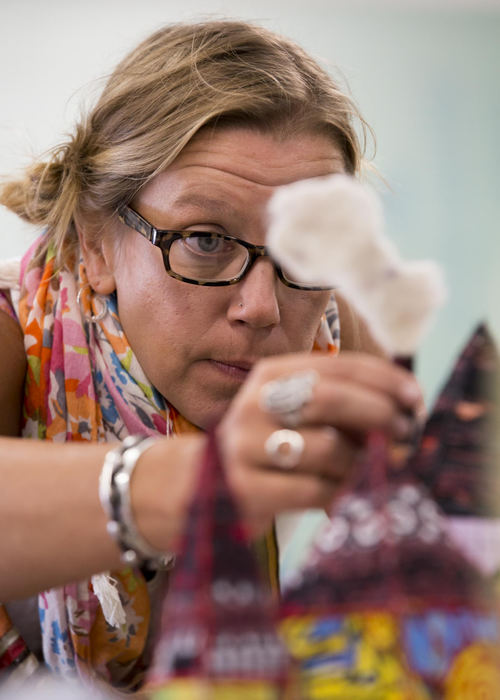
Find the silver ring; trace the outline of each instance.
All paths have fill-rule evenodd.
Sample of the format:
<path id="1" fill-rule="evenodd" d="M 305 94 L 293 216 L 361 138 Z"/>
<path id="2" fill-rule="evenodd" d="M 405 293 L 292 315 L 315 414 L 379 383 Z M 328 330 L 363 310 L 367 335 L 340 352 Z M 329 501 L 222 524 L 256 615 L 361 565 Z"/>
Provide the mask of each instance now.
<path id="1" fill-rule="evenodd" d="M 266 453 L 271 459 L 274 465 L 283 469 L 294 469 L 300 462 L 304 449 L 305 442 L 303 436 L 295 430 L 281 429 L 273 432 L 267 439 L 264 446 Z"/>
<path id="2" fill-rule="evenodd" d="M 264 410 L 279 417 L 283 424 L 290 427 L 295 427 L 300 424 L 303 407 L 311 400 L 314 387 L 318 381 L 320 375 L 314 370 L 307 370 L 272 380 L 262 385 L 260 396 L 260 407 Z"/>

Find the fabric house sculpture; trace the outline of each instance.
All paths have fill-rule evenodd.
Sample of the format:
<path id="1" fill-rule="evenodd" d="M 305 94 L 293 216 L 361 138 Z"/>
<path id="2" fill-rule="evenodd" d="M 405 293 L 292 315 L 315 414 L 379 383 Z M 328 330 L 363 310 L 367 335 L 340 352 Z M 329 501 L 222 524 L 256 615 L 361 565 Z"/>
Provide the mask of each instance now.
<path id="1" fill-rule="evenodd" d="M 414 448 L 390 450 L 383 436 L 371 435 L 362 460 L 359 483 L 336 504 L 304 569 L 286 587 L 283 598 L 281 629 L 294 658 L 300 662 L 300 697 L 312 700 L 328 699 L 357 700 L 388 698 L 392 700 L 457 699 L 479 698 L 493 700 L 500 697 L 500 623 L 497 594 L 490 573 L 468 554 L 472 549 L 494 551 L 499 539 L 493 504 L 485 499 L 499 481 L 490 468 L 494 465 L 492 441 L 485 435 L 494 410 L 491 388 L 495 384 L 498 364 L 496 352 L 484 327 L 478 329 L 461 355 Z M 472 524 L 463 552 L 454 540 Z M 450 524 L 445 510 L 471 521 Z"/>
<path id="2" fill-rule="evenodd" d="M 250 546 L 234 502 L 227 486 L 218 456 L 215 441 L 212 435 L 204 460 L 198 489 L 187 520 L 187 528 L 179 548 L 179 554 L 162 614 L 162 628 L 156 647 L 148 684 L 155 700 L 276 700 L 290 696 L 285 694 L 289 678 L 290 658 L 277 630 L 277 601 L 259 569 L 257 558 Z"/>

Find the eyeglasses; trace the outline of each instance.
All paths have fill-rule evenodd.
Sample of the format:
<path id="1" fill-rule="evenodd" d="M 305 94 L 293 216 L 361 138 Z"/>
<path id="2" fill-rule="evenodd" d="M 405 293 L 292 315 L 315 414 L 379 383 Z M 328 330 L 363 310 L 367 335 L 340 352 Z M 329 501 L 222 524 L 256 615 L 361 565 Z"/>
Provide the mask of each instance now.
<path id="1" fill-rule="evenodd" d="M 223 286 L 235 284 L 242 280 L 257 259 L 261 257 L 270 257 L 266 247 L 251 244 L 245 241 L 229 235 L 219 233 L 194 230 L 160 230 L 156 228 L 129 206 L 123 206 L 118 211 L 118 217 L 123 223 L 142 235 L 154 245 L 160 248 L 166 272 L 171 276 L 186 283 L 205 286 Z M 290 288 L 312 291 L 326 290 L 330 288 L 297 281 L 293 275 L 269 258 L 272 263 L 281 282 Z"/>

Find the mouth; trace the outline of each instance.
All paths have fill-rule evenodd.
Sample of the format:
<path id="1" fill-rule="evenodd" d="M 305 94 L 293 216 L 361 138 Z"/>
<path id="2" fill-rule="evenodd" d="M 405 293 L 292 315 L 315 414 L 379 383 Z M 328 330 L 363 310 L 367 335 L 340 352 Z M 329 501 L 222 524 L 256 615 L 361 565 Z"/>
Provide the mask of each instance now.
<path id="1" fill-rule="evenodd" d="M 234 379 L 238 381 L 244 381 L 246 378 L 254 363 L 249 361 L 236 359 L 232 360 L 217 360 L 211 359 L 207 361 L 214 369 L 222 373 L 226 376 Z"/>

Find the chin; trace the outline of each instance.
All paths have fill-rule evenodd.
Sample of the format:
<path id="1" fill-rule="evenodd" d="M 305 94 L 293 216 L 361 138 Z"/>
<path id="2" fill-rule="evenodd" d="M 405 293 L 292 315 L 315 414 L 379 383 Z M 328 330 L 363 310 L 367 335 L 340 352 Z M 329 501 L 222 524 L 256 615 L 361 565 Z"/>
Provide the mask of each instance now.
<path id="1" fill-rule="evenodd" d="M 219 423 L 231 404 L 231 400 L 227 400 L 221 401 L 213 400 L 208 402 L 208 406 L 206 408 L 200 407 L 196 410 L 191 410 L 179 411 L 181 415 L 194 425 L 204 431 L 208 431 L 209 430 Z"/>
<path id="2" fill-rule="evenodd" d="M 195 425 L 205 431 L 207 431 L 216 426 L 220 422 L 227 410 L 227 406 L 224 410 L 213 410 L 207 415 L 203 416 Z"/>

